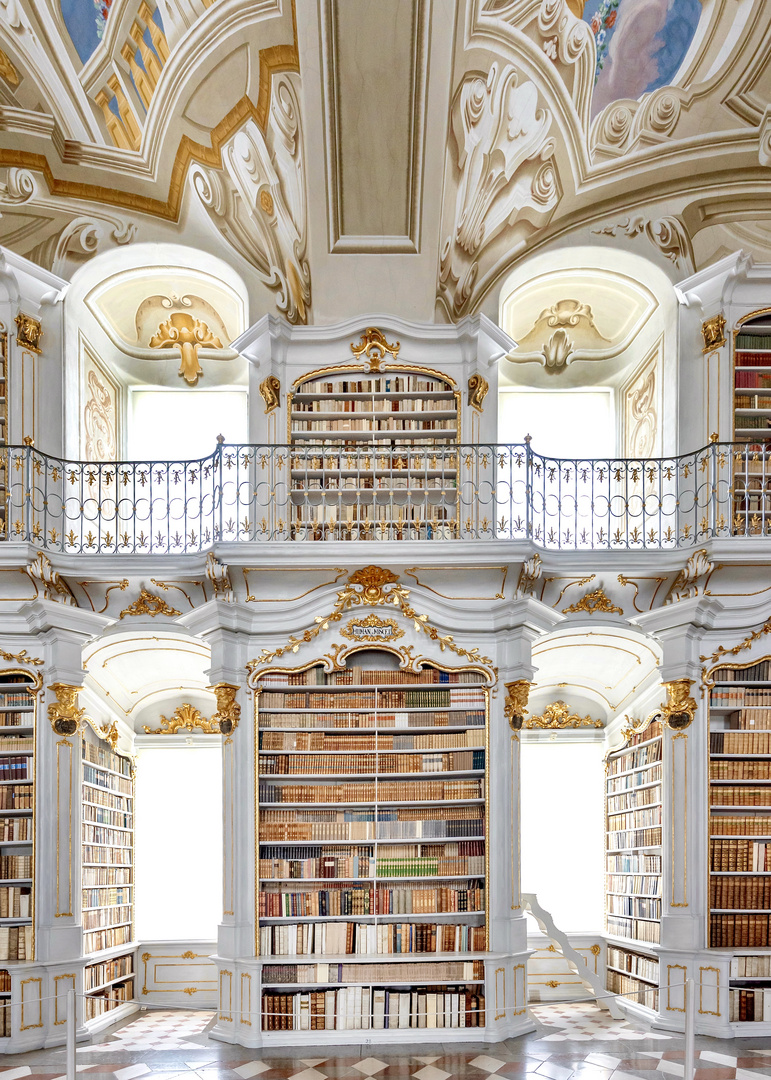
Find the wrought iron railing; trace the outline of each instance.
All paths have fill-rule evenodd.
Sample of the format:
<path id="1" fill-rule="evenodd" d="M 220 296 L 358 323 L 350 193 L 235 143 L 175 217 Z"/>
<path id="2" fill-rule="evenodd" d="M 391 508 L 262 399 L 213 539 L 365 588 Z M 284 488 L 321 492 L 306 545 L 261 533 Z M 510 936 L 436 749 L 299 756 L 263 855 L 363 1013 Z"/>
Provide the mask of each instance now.
<path id="1" fill-rule="evenodd" d="M 684 549 L 714 537 L 771 537 L 771 446 L 761 443 L 712 443 L 699 451 L 675 457 L 648 459 L 552 459 L 535 453 L 529 445 L 416 445 L 385 448 L 359 444 L 352 449 L 319 444 L 285 446 L 219 445 L 211 456 L 193 461 L 72 462 L 49 456 L 30 446 L 0 448 L 0 527 L 4 541 L 27 541 L 49 552 L 101 554 L 128 553 L 191 553 L 209 549 L 216 542 L 403 540 L 495 541 L 524 539 L 544 549 Z"/>

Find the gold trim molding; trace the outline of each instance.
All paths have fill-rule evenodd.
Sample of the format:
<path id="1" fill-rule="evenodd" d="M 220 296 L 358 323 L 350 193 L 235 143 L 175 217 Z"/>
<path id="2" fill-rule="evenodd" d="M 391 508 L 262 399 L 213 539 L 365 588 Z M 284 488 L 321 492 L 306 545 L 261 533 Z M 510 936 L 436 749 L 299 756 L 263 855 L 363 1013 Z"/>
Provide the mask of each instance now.
<path id="1" fill-rule="evenodd" d="M 690 694 L 690 688 L 695 683 L 693 679 L 684 678 L 663 683 L 667 695 L 667 702 L 660 705 L 662 721 L 673 731 L 681 731 L 690 726 L 694 719 L 697 707 L 696 701 Z"/>
<path id="2" fill-rule="evenodd" d="M 150 615 L 153 619 L 156 615 L 179 616 L 181 612 L 173 608 L 161 597 L 151 593 L 142 587 L 139 597 L 119 614 L 120 620 L 127 616 Z"/>
<path id="3" fill-rule="evenodd" d="M 624 614 L 621 608 L 613 604 L 602 588 L 601 586 L 595 590 L 587 593 L 575 603 L 563 609 L 564 614 L 584 612 L 590 615 L 597 613 L 616 613 L 620 615 Z"/>
<path id="4" fill-rule="evenodd" d="M 545 707 L 543 714 L 539 716 L 533 716 L 525 720 L 523 726 L 528 729 L 540 728 L 549 729 L 562 729 L 586 727 L 603 728 L 602 720 L 596 720 L 589 716 L 581 717 L 577 714 L 571 713 L 570 708 L 564 700 L 557 700 Z"/>

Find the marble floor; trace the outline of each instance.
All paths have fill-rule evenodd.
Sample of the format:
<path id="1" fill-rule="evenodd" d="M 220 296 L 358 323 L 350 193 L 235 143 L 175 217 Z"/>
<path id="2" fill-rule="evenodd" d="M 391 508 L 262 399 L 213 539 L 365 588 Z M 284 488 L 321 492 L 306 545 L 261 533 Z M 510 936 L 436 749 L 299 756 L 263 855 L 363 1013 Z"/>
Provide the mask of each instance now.
<path id="1" fill-rule="evenodd" d="M 617 1021 L 589 1002 L 557 1006 L 541 1004 L 531 1009 L 539 1030 L 519 1038 L 489 1045 L 430 1042 L 403 1045 L 398 1048 L 348 1045 L 335 1048 L 276 1048 L 254 1051 L 209 1040 L 206 1032 L 213 1022 L 212 1012 L 196 1010 L 150 1010 L 135 1015 L 100 1034 L 92 1044 L 78 1045 L 78 1071 L 97 1080 L 358 1080 L 490 1080 L 495 1077 L 523 1080 L 672 1080 L 683 1075 L 683 1038 L 638 1030 L 624 1021 Z M 771 1045 L 767 1039 L 718 1040 L 700 1037 L 696 1041 L 697 1056 L 695 1080 L 758 1080 L 771 1077 Z M 65 1076 L 64 1050 L 57 1048 L 4 1057 L 0 1066 L 0 1080 L 58 1080 Z"/>

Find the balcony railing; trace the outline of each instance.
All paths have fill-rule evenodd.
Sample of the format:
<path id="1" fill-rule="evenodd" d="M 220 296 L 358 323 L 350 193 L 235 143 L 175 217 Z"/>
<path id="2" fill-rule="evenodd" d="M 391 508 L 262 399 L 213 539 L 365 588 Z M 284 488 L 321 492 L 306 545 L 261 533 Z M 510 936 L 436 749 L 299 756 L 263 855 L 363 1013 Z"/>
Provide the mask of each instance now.
<path id="1" fill-rule="evenodd" d="M 237 543 L 381 540 L 464 541 L 529 541 L 539 548 L 561 550 L 654 550 L 688 548 L 715 537 L 771 537 L 771 447 L 761 443 L 712 443 L 699 451 L 675 457 L 648 459 L 553 459 L 536 454 L 528 444 L 333 448 L 328 445 L 265 446 L 220 444 L 210 456 L 194 461 L 75 462 L 51 457 L 30 446 L 0 448 L 1 528 L 4 541 L 28 541 L 49 552 L 101 554 L 156 554 L 200 552 L 220 541 Z"/>

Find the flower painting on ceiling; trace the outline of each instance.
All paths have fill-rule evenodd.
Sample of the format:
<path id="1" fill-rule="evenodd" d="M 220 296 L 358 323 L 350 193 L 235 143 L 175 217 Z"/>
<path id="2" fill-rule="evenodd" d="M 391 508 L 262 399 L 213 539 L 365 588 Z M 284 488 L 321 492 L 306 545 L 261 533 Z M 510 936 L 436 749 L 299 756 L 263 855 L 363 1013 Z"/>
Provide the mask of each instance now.
<path id="1" fill-rule="evenodd" d="M 96 49 L 105 32 L 106 25 L 114 0 L 60 0 L 62 15 L 70 37 L 82 62 L 86 62 Z"/>
<path id="2" fill-rule="evenodd" d="M 608 104 L 622 98 L 637 99 L 645 93 L 671 83 L 680 67 L 694 36 L 702 11 L 701 0 L 587 0 L 582 17 L 590 24 L 595 39 L 597 56 L 592 112 L 595 116 Z"/>

